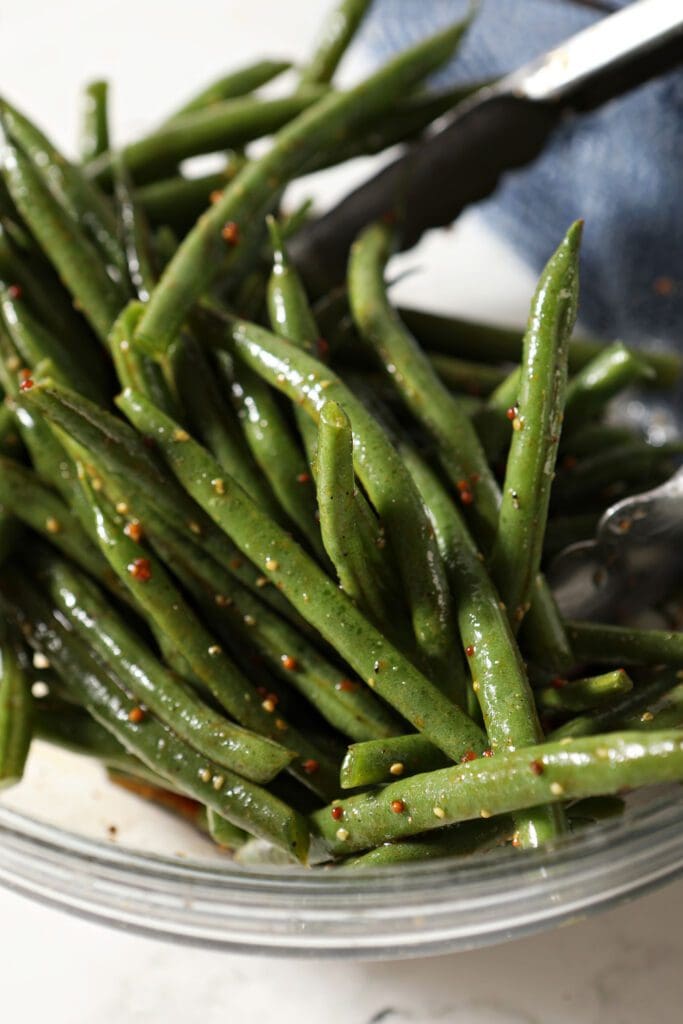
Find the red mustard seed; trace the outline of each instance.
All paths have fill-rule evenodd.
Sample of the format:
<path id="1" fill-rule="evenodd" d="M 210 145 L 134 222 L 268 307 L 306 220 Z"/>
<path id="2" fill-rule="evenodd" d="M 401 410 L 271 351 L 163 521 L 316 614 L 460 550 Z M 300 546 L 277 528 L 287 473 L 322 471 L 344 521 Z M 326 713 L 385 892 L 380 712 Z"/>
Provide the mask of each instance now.
<path id="1" fill-rule="evenodd" d="M 228 221 L 223 227 L 221 233 L 223 239 L 231 246 L 235 246 L 239 243 L 240 237 L 240 231 L 236 222 L 232 221 Z"/>
<path id="2" fill-rule="evenodd" d="M 134 578 L 142 582 L 145 582 L 151 579 L 152 573 L 150 560 L 147 558 L 138 558 L 128 565 L 128 571 Z"/>

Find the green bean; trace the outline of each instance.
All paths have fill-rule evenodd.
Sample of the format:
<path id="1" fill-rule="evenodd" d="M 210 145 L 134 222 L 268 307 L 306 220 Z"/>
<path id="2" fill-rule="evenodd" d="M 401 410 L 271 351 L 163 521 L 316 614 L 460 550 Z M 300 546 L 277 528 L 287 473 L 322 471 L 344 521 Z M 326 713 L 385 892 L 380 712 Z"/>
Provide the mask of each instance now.
<path id="1" fill-rule="evenodd" d="M 497 583 L 514 629 L 518 628 L 531 604 L 534 581 L 539 571 L 546 520 L 566 392 L 568 342 L 574 325 L 578 295 L 578 258 L 583 222 L 577 221 L 570 228 L 565 238 L 543 271 L 532 304 L 528 327 L 524 341 L 523 370 L 519 394 L 518 413 L 513 423 L 513 435 L 509 452 L 497 533 L 490 560 L 492 576 Z"/>
<path id="2" fill-rule="evenodd" d="M 215 80 L 195 94 L 171 115 L 168 121 L 194 111 L 210 107 L 222 101 L 243 96 L 254 91 L 291 68 L 291 63 L 286 61 L 260 60 L 233 71 Z"/>
<path id="3" fill-rule="evenodd" d="M 0 505 L 26 524 L 44 536 L 87 572 L 98 578 L 108 573 L 106 564 L 83 530 L 80 520 L 70 510 L 62 499 L 31 470 L 7 458 L 0 457 Z"/>
<path id="4" fill-rule="evenodd" d="M 95 246 L 62 208 L 45 186 L 32 163 L 7 136 L 3 127 L 0 136 L 0 172 L 23 217 L 81 310 L 101 340 L 105 340 L 110 328 L 127 297 L 120 284 L 113 280 L 104 265 Z"/>
<path id="5" fill-rule="evenodd" d="M 88 179 L 80 167 L 67 161 L 39 129 L 23 115 L 5 101 L 0 101 L 0 110 L 4 130 L 12 141 L 32 164 L 35 173 L 53 197 L 62 213 L 71 220 L 76 230 L 82 229 L 98 251 L 111 279 L 123 286 L 126 271 L 125 258 L 118 238 L 116 222 L 112 209 L 107 200 Z M 127 295 L 124 287 L 121 295 Z M 40 237 L 32 226 L 33 233 Z M 20 210 L 21 206 L 13 196 Z"/>
<path id="6" fill-rule="evenodd" d="M 334 399 L 343 407 L 351 422 L 354 436 L 354 461 L 356 472 L 385 529 L 388 541 L 394 551 L 410 611 L 418 650 L 430 666 L 430 674 L 448 693 L 457 688 L 455 652 L 449 593 L 438 550 L 419 496 L 401 459 L 382 428 L 358 399 L 331 370 L 309 355 L 255 325 L 228 316 L 226 342 L 266 381 L 292 398 L 317 422 L 324 402 Z"/>
<path id="7" fill-rule="evenodd" d="M 596 709 L 589 713 L 575 717 L 552 731 L 548 736 L 548 740 L 557 741 L 592 735 L 611 730 L 622 729 L 635 713 L 641 712 L 674 688 L 679 680 L 678 674 L 668 670 L 656 672 L 649 681 L 641 682 L 606 707 Z"/>
<path id="8" fill-rule="evenodd" d="M 289 536 L 258 509 L 232 480 L 224 477 L 222 489 L 212 485 L 218 474 L 217 466 L 206 451 L 192 441 L 179 445 L 174 439 L 175 426 L 141 397 L 126 391 L 118 400 L 121 408 L 139 429 L 150 430 L 173 471 L 187 489 L 234 541 L 274 582 L 299 612 L 339 653 L 377 693 L 438 746 L 455 758 L 469 748 L 482 749 L 484 739 L 480 730 L 457 706 L 452 704 L 369 624 L 346 597 Z"/>
<path id="9" fill-rule="evenodd" d="M 244 225 L 259 211 L 326 145 L 350 137 L 358 121 L 364 116 L 380 116 L 398 96 L 411 89 L 452 55 L 464 31 L 464 24 L 458 24 L 400 54 L 379 71 L 348 92 L 327 94 L 278 133 L 270 150 L 260 159 L 250 162 L 228 187 L 221 198 L 201 219 L 184 240 L 154 293 L 138 332 L 138 343 L 149 351 L 162 351 L 168 348 L 193 304 L 206 290 L 212 280 L 225 270 L 226 241 L 223 235 L 226 224 Z M 229 246 L 227 266 L 236 255 L 235 247 Z"/>
<path id="10" fill-rule="evenodd" d="M 296 270 L 289 260 L 282 229 L 275 218 L 271 216 L 267 220 L 268 228 L 273 255 L 273 265 L 267 288 L 267 295 L 269 318 L 273 331 L 313 355 L 321 355 L 319 343 L 320 335 L 304 287 Z"/>
<path id="11" fill-rule="evenodd" d="M 33 368 L 44 359 L 51 359 L 62 381 L 95 401 L 105 404 L 109 401 L 106 367 L 100 359 L 100 353 L 95 350 L 72 350 L 70 344 L 55 335 L 34 317 L 21 295 L 17 296 L 15 288 L 8 287 L 0 281 L 0 308 L 3 321 L 25 366 Z"/>
<path id="12" fill-rule="evenodd" d="M 1 628 L 0 649 L 0 789 L 6 788 L 19 782 L 22 778 L 30 746 L 32 734 L 32 709 L 33 703 L 28 680 L 21 664 L 14 640 L 3 621 Z"/>
<path id="13" fill-rule="evenodd" d="M 332 854 L 341 856 L 465 820 L 491 817 L 548 802 L 612 794 L 626 788 L 681 780 L 683 776 L 683 736 L 675 730 L 649 733 L 633 732 L 601 735 L 555 743 L 550 742 L 477 760 L 393 783 L 379 791 L 360 794 L 335 803 L 336 813 L 332 815 L 329 807 L 313 813 L 310 818 L 313 833 L 321 838 Z"/>
<path id="14" fill-rule="evenodd" d="M 21 457 L 22 447 L 20 438 L 17 432 L 15 418 L 13 411 L 9 406 L 3 404 L 0 408 L 0 454 L 14 458 Z"/>
<path id="15" fill-rule="evenodd" d="M 449 758 L 437 747 L 419 733 L 382 739 L 374 739 L 349 745 L 340 770 L 340 783 L 342 790 L 392 782 L 396 778 L 430 771 L 445 767 L 449 764 Z"/>
<path id="16" fill-rule="evenodd" d="M 19 245 L 11 235 L 12 225 L 6 220 L 0 224 L 0 276 L 19 287 L 31 309 L 35 311 L 40 320 L 59 337 L 69 337 L 72 350 L 85 353 L 92 349 L 94 338 L 84 320 L 75 310 L 70 296 L 57 277 L 51 265 L 33 244 L 26 249 Z"/>
<path id="17" fill-rule="evenodd" d="M 120 154 L 115 154 L 112 163 L 112 170 L 114 182 L 114 194 L 119 228 L 126 261 L 127 277 L 134 292 L 141 301 L 147 301 L 156 282 L 156 274 L 151 246 L 151 233 L 144 211 L 136 199 L 133 190 L 133 183 L 124 159 Z"/>
<path id="18" fill-rule="evenodd" d="M 83 92 L 83 106 L 81 115 L 80 154 L 82 161 L 86 163 L 95 158 L 108 149 L 110 145 L 108 115 L 108 82 L 101 80 L 96 80 L 87 84 Z"/>
<path id="19" fill-rule="evenodd" d="M 312 551 L 323 561 L 325 556 L 316 517 L 315 494 L 310 482 L 307 464 L 294 435 L 270 388 L 247 366 L 237 359 L 232 362 L 232 372 L 228 381 L 245 437 L 254 458 L 288 518 L 298 529 Z"/>
<path id="20" fill-rule="evenodd" d="M 683 670 L 683 632 L 626 627 L 573 620 L 566 624 L 576 659 L 583 662 L 647 665 L 665 665 Z"/>
<path id="21" fill-rule="evenodd" d="M 222 394 L 217 376 L 201 347 L 191 334 L 185 333 L 174 345 L 169 354 L 170 369 L 180 404 L 186 415 L 189 427 L 210 449 L 223 469 L 238 481 L 250 495 L 272 514 L 278 515 L 278 508 L 268 484 L 263 479 L 247 445 L 232 410 Z"/>
<path id="22" fill-rule="evenodd" d="M 217 845 L 226 850 L 234 850 L 239 848 L 247 840 L 248 836 L 246 832 L 231 823 L 228 819 L 223 817 L 210 807 L 207 812 L 207 821 L 209 833 L 211 837 Z"/>
<path id="23" fill-rule="evenodd" d="M 607 347 L 584 367 L 569 383 L 567 389 L 563 430 L 568 431 L 601 412 L 609 400 L 629 386 L 640 381 L 653 381 L 656 375 L 654 370 L 647 360 L 617 341 Z"/>
<path id="24" fill-rule="evenodd" d="M 160 180 L 135 188 L 134 196 L 152 222 L 169 225 L 183 232 L 190 228 L 210 203 L 212 196 L 222 191 L 244 165 L 244 158 L 237 154 L 230 154 L 224 169 L 219 172 L 195 178 L 185 178 L 177 176 Z"/>
<path id="25" fill-rule="evenodd" d="M 294 811 L 264 789 L 212 763 L 195 751 L 148 713 L 141 723 L 134 712 L 137 704 L 127 697 L 118 680 L 93 659 L 85 645 L 62 627 L 33 588 L 28 587 L 27 581 L 14 574 L 9 578 L 6 574 L 0 582 L 3 593 L 13 601 L 12 611 L 16 618 L 27 627 L 31 646 L 45 654 L 79 702 L 132 754 L 178 789 L 216 811 L 234 824 L 291 852 L 300 860 L 305 861 L 308 848 L 308 832 L 305 821 Z"/>
<path id="26" fill-rule="evenodd" d="M 585 824 L 590 824 L 621 816 L 625 809 L 625 801 L 619 797 L 602 796 L 600 797 L 590 797 L 576 802 L 566 809 L 573 830 Z"/>
<path id="27" fill-rule="evenodd" d="M 372 538 L 372 525 L 366 521 L 362 522 L 363 510 L 356 502 L 356 488 L 353 467 L 353 438 L 350 422 L 342 407 L 331 400 L 323 405 L 319 417 L 316 475 L 320 528 L 325 549 L 335 567 L 342 590 L 365 612 L 373 623 L 389 637 L 399 644 L 406 631 L 406 622 L 402 621 L 400 608 L 396 608 L 394 594 L 390 590 L 390 579 L 387 575 L 381 549 L 377 545 L 379 534 Z"/>
<path id="28" fill-rule="evenodd" d="M 481 363 L 461 359 L 436 353 L 428 354 L 430 362 L 444 384 L 456 391 L 462 391 L 477 396 L 487 396 L 506 378 L 505 370 L 500 367 L 494 367 Z"/>
<path id="29" fill-rule="evenodd" d="M 594 709 L 603 705 L 611 703 L 617 698 L 633 690 L 633 681 L 622 668 L 603 674 L 570 681 L 559 679 L 554 684 L 535 690 L 535 696 L 538 707 L 543 711 L 556 711 L 577 712 Z"/>
<path id="30" fill-rule="evenodd" d="M 644 489 L 664 481 L 675 471 L 677 458 L 683 453 L 683 442 L 676 441 L 654 446 L 642 440 L 636 440 L 585 456 L 559 474 L 553 488 L 552 501 L 555 508 L 564 510 L 568 506 L 578 503 L 597 503 L 603 505 L 614 500 L 616 494 L 633 487 Z"/>
<path id="31" fill-rule="evenodd" d="M 191 545 L 186 539 L 157 520 L 149 529 L 150 543 L 167 564 L 172 566 L 175 574 L 195 600 L 208 624 L 237 647 L 253 646 L 277 675 L 302 694 L 325 719 L 342 733 L 356 740 L 387 736 L 397 731 L 396 719 L 373 694 L 320 654 L 310 640 L 262 604 L 212 559 Z"/>
<path id="32" fill-rule="evenodd" d="M 402 841 L 385 843 L 361 855 L 343 862 L 342 868 L 375 868 L 417 861 L 468 856 L 498 847 L 513 835 L 514 827 L 510 818 L 506 816 L 500 816 L 490 820 L 466 822 L 443 829 L 438 832 Z"/>
<path id="33" fill-rule="evenodd" d="M 449 355 L 493 363 L 516 362 L 522 357 L 523 329 L 501 327 L 460 318 L 430 313 L 401 306 L 398 311 L 401 318 L 420 341 L 426 349 Z M 638 351 L 638 357 L 645 359 L 656 375 L 652 380 L 652 385 L 662 388 L 671 388 L 680 377 L 683 362 L 678 354 L 673 351 Z M 601 340 L 574 338 L 569 345 L 568 360 L 570 373 L 578 372 L 605 349 L 606 343 Z"/>
<path id="34" fill-rule="evenodd" d="M 327 17 L 323 26 L 319 42 L 311 58 L 302 71 L 299 82 L 299 89 L 315 84 L 325 84 L 330 82 L 340 61 L 357 31 L 370 5 L 371 0 L 341 0 Z"/>
<path id="35" fill-rule="evenodd" d="M 301 279 L 289 259 L 282 226 L 272 217 L 267 220 L 273 257 L 273 267 L 268 281 L 266 298 L 270 323 L 274 332 L 308 352 L 320 354 L 324 346 Z M 296 401 L 293 406 L 296 423 L 305 448 L 310 469 L 314 471 L 317 448 L 317 429 L 304 409 Z M 364 502 L 359 495 L 359 504 Z"/>
<path id="36" fill-rule="evenodd" d="M 42 417 L 50 421 L 81 447 L 81 458 L 89 465 L 94 465 L 114 502 L 136 513 L 138 519 L 161 516 L 194 539 L 195 543 L 208 551 L 247 586 L 259 593 L 257 570 L 248 564 L 226 537 L 151 456 L 141 439 L 127 424 L 67 389 L 40 385 L 25 393 L 22 400 L 22 422 L 27 421 L 53 444 L 50 456 L 40 467 L 39 473 L 51 480 L 64 467 L 68 475 L 68 484 L 80 496 L 81 490 L 75 477 L 70 476 L 74 461 L 56 453 L 63 451 Z M 274 590 L 263 594 L 261 598 L 291 618 L 293 614 L 289 604 Z M 41 454 L 40 443 L 30 450 L 35 464 Z"/>
<path id="37" fill-rule="evenodd" d="M 667 693 L 665 701 L 656 701 L 651 707 L 630 716 L 624 716 L 620 724 L 621 728 L 649 731 L 660 729 L 683 728 L 683 688 L 680 684 Z"/>
<path id="38" fill-rule="evenodd" d="M 121 386 L 134 388 L 145 394 L 158 406 L 172 415 L 176 413 L 177 405 L 166 380 L 161 366 L 150 357 L 138 351 L 132 343 L 135 328 L 143 312 L 143 303 L 132 299 L 113 324 L 108 340 L 108 344 Z"/>
<path id="39" fill-rule="evenodd" d="M 377 223 L 364 230 L 352 247 L 348 276 L 350 305 L 356 326 L 376 352 L 411 412 L 435 440 L 439 457 L 450 483 L 474 500 L 470 510 L 481 541 L 486 547 L 493 538 L 498 513 L 499 497 L 496 484 L 469 419 L 441 381 L 427 358 L 401 323 L 389 303 L 384 278 L 384 269 L 390 253 L 394 230 L 388 225 Z"/>
<path id="40" fill-rule="evenodd" d="M 136 697 L 166 725 L 195 749 L 220 765 L 256 782 L 268 782 L 294 759 L 294 754 L 273 741 L 235 725 L 212 711 L 159 662 L 111 607 L 109 603 L 93 584 L 56 558 L 39 560 L 39 579 L 47 586 L 47 594 L 54 605 L 84 638 L 95 653 L 122 681 L 132 695 Z"/>
<path id="41" fill-rule="evenodd" d="M 315 103 L 321 95 L 319 89 L 311 89 L 298 95 L 272 99 L 262 99 L 249 96 L 226 100 L 175 117 L 147 136 L 122 148 L 121 153 L 130 173 L 138 185 L 172 174 L 180 161 L 198 155 L 237 148 L 260 137 L 274 133 Z M 112 181 L 112 153 L 106 152 L 88 165 L 87 172 L 92 180 L 103 187 Z"/>
<path id="42" fill-rule="evenodd" d="M 615 425 L 599 422 L 587 424 L 574 430 L 570 434 L 562 436 L 560 450 L 570 459 L 593 454 L 607 449 L 637 440 L 639 435 L 634 429 L 628 426 Z"/>
<path id="43" fill-rule="evenodd" d="M 472 686 L 481 709 L 492 752 L 540 743 L 544 737 L 524 663 L 515 641 L 506 612 L 478 551 L 457 508 L 432 471 L 414 452 L 404 448 L 403 456 L 429 513 L 442 557 L 446 566 L 457 609 L 461 640 L 472 673 Z M 561 832 L 563 823 L 555 808 L 535 808 L 515 815 L 518 843 L 522 847 L 537 846 Z"/>
<path id="44" fill-rule="evenodd" d="M 244 727 L 276 741 L 286 741 L 289 747 L 297 752 L 297 758 L 290 768 L 303 782 L 324 794 L 332 788 L 333 766 L 328 766 L 315 746 L 279 716 L 264 707 L 255 690 L 194 613 L 172 581 L 161 562 L 117 527 L 102 504 L 98 503 L 90 486 L 83 477 L 81 482 L 90 503 L 100 546 L 111 567 L 130 591 L 137 603 L 167 637 L 171 645 L 184 656 L 192 670 L 222 707 Z M 318 770 L 312 774 L 303 766 L 312 760 L 318 764 Z"/>

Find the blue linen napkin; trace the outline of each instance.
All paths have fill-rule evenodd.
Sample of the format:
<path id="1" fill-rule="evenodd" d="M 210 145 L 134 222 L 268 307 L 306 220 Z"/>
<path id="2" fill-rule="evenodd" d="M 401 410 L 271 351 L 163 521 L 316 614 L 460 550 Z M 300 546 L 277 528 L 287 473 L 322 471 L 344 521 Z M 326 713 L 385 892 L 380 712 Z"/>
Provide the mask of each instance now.
<path id="1" fill-rule="evenodd" d="M 581 320 L 590 330 L 646 344 L 658 339 L 673 342 L 683 350 L 683 198 L 680 185 L 683 162 L 683 70 L 677 69 L 592 113 L 574 118 L 558 129 L 545 152 L 532 166 L 506 175 L 494 196 L 479 205 L 493 227 L 504 234 L 538 272 L 572 220 L 583 216 L 586 222 L 582 258 Z M 483 0 L 480 12 L 455 60 L 432 80 L 440 86 L 507 73 L 605 15 L 595 6 L 618 8 L 629 0 L 604 0 L 599 4 L 569 0 Z M 357 41 L 377 62 L 458 18 L 468 7 L 467 0 L 375 0 Z"/>

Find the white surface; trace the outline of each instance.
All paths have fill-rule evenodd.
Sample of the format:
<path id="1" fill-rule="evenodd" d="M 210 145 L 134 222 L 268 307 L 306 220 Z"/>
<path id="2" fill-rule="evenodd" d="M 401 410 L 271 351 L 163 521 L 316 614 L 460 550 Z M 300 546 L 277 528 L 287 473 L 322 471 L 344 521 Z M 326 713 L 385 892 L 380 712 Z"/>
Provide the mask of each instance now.
<path id="1" fill-rule="evenodd" d="M 169 946 L 63 916 L 6 893 L 0 893 L 0 918 L 3 938 L 0 962 L 0 1002 L 3 1020 L 34 1024 L 249 1024 L 369 1024 L 382 1020 L 387 1024 L 680 1024 L 683 983 L 680 966 L 683 949 L 680 924 L 683 882 L 664 891 L 581 924 L 501 947 L 421 961 L 375 964 L 297 962 L 250 958 Z"/>
<path id="2" fill-rule="evenodd" d="M 2 1020 L 59 1024 L 134 1024 L 138 1022 L 268 1024 L 368 1024 L 372 1021 L 469 1024 L 644 1024 L 673 1024 L 680 1020 L 683 888 L 683 883 L 574 927 L 489 950 L 412 963 L 363 965 L 300 963 L 253 959 L 175 947 L 108 930 L 0 891 L 0 1004 Z M 196 87 L 232 63 L 246 62 L 258 47 L 267 53 L 303 55 L 324 5 L 313 0 L 250 0 L 246 2 L 166 0 L 66 0 L 54 5 L 41 0 L 0 0 L 0 64 L 3 90 L 69 149 L 75 136 L 78 87 L 88 77 L 105 75 L 115 83 L 115 127 L 123 139 L 158 119 Z M 419 265 L 426 270 L 400 285 L 401 297 L 432 306 L 513 321 L 523 319 L 533 281 L 473 216 L 466 216 L 453 232 L 433 239 L 391 269 Z M 32 769 L 35 788 L 16 799 L 39 812 L 48 800 L 62 799 L 61 819 L 100 836 L 115 814 L 121 826 L 125 800 L 99 810 L 101 780 L 93 775 L 89 799 L 81 804 L 82 788 L 66 784 L 42 791 L 39 765 Z M 335 172 L 326 178 L 324 193 L 345 187 L 349 177 Z M 119 836 L 141 846 L 145 838 L 131 821 Z"/>

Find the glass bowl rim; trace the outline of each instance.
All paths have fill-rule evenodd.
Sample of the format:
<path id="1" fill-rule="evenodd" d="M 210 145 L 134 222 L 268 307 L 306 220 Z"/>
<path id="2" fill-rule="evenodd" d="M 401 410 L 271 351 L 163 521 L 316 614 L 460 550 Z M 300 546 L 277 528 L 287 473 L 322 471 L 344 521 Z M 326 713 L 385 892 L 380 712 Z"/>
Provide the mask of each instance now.
<path id="1" fill-rule="evenodd" d="M 648 804 L 628 809 L 623 817 L 592 826 L 540 851 L 494 851 L 481 858 L 443 859 L 356 871 L 246 866 L 148 854 L 71 833 L 0 806 L 0 885 L 86 917 L 155 937 L 243 953 L 323 958 L 390 959 L 437 954 L 487 945 L 574 920 L 665 883 L 683 874 L 683 789 L 656 794 Z"/>

